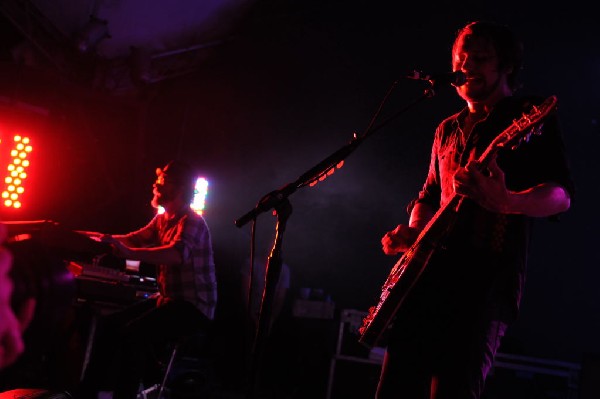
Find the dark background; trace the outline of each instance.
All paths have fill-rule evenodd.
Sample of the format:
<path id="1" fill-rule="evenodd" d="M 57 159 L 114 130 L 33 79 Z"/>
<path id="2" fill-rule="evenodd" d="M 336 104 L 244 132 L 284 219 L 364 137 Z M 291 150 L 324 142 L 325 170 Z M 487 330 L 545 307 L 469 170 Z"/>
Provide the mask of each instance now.
<path id="1" fill-rule="evenodd" d="M 176 157 L 196 165 L 210 181 L 205 217 L 211 228 L 224 301 L 233 291 L 249 252 L 251 223 L 236 228 L 233 221 L 252 209 L 262 196 L 289 183 L 352 139 L 354 133 L 363 134 L 393 83 L 398 82 L 383 107 L 376 125 L 420 98 L 428 84 L 402 78 L 414 68 L 436 73 L 450 70 L 450 53 L 455 31 L 471 19 L 490 19 L 509 24 L 524 40 L 526 53 L 521 92 L 558 96 L 560 116 L 578 193 L 571 210 L 558 222 L 538 221 L 521 316 L 509 335 L 522 354 L 578 362 L 587 355 L 599 352 L 598 246 L 597 178 L 592 174 L 598 171 L 600 60 L 598 23 L 591 9 L 575 2 L 526 6 L 521 2 L 503 2 L 488 6 L 476 1 L 439 3 L 354 1 L 266 1 L 254 3 L 229 31 L 228 40 L 213 48 L 192 73 L 137 87 L 123 94 L 78 83 L 51 68 L 20 66 L 10 61 L 10 49 L 20 38 L 7 21 L 2 21 L 4 42 L 0 92 L 0 123 L 25 127 L 36 141 L 23 209 L 0 211 L 4 220 L 52 219 L 71 229 L 122 233 L 141 227 L 154 213 L 149 204 L 155 168 Z M 299 287 L 321 288 L 330 295 L 338 308 L 366 309 L 377 302 L 380 288 L 396 258 L 381 254 L 380 236 L 408 218 L 404 208 L 424 181 L 435 125 L 463 105 L 451 87 L 441 87 L 433 97 L 404 112 L 364 141 L 346 160 L 344 167 L 314 187 L 303 187 L 289 197 L 293 210 L 284 234 L 283 259 L 290 265 L 292 296 Z M 272 239 L 276 218 L 268 211 L 257 217 L 257 236 L 265 248 Z"/>

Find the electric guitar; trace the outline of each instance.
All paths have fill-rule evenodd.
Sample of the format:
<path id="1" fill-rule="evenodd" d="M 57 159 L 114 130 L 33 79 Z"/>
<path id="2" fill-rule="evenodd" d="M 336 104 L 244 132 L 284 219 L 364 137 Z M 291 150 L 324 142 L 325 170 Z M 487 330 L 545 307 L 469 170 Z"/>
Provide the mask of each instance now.
<path id="1" fill-rule="evenodd" d="M 463 199 L 462 195 L 454 194 L 448 202 L 438 210 L 419 235 L 416 240 L 395 264 L 382 287 L 379 301 L 377 305 L 370 308 L 359 330 L 359 342 L 369 347 L 375 346 L 390 325 L 392 320 L 402 303 L 425 269 L 431 257 L 442 244 L 443 239 L 448 231 L 452 228 Z M 521 142 L 530 138 L 532 134 L 540 135 L 542 125 L 541 121 L 556 108 L 557 100 L 556 96 L 550 96 L 538 106 L 533 106 L 529 112 L 525 113 L 495 138 L 478 159 L 479 164 L 486 167 L 496 152 L 503 148 L 516 149 Z"/>

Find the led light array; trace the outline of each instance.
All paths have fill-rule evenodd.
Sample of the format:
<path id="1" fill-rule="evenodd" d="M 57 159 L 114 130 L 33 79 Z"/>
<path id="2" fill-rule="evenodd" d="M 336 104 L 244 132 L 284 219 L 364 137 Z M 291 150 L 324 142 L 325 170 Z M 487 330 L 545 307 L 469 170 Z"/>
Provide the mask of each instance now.
<path id="1" fill-rule="evenodd" d="M 1 195 L 3 206 L 10 208 L 20 208 L 22 205 L 20 198 L 26 189 L 23 184 L 27 177 L 27 169 L 30 164 L 28 157 L 32 150 L 32 146 L 29 137 L 24 137 L 16 134 L 13 138 L 14 143 L 10 153 L 11 160 L 6 167 L 6 174 L 4 178 L 4 183 Z"/>

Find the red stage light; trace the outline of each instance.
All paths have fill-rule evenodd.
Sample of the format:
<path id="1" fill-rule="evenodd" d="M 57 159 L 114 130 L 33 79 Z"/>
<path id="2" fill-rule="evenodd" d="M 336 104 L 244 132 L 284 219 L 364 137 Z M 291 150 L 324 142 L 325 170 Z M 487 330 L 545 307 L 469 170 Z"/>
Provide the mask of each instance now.
<path id="1" fill-rule="evenodd" d="M 30 164 L 28 157 L 33 149 L 29 137 L 25 137 L 21 135 L 13 135 L 12 142 L 3 142 L 0 137 L 0 166 L 4 172 L 3 186 L 0 189 L 2 201 L 2 205 L 7 208 L 20 208 L 23 206 L 22 197 L 25 191 L 24 183 L 27 178 L 27 169 Z M 8 156 L 3 155 L 8 153 Z M 13 148 L 6 147 L 10 146 Z"/>

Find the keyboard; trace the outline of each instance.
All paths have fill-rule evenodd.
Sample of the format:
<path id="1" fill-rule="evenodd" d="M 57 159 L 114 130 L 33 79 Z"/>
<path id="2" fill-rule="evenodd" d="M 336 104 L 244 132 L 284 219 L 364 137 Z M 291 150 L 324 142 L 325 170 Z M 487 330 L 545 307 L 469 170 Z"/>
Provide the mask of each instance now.
<path id="1" fill-rule="evenodd" d="M 80 276 L 85 277 L 93 277 L 101 279 L 114 281 L 127 282 L 130 280 L 130 275 L 123 271 L 109 267 L 107 267 L 89 264 L 82 265 L 82 267 Z"/>
<path id="2" fill-rule="evenodd" d="M 123 305 L 132 304 L 140 300 L 147 298 L 158 291 L 158 287 L 154 278 L 137 276 L 114 268 L 89 264 L 85 264 L 70 262 L 68 268 L 75 277 L 77 288 L 77 296 L 79 301 L 88 301 L 110 303 L 117 305 Z"/>

